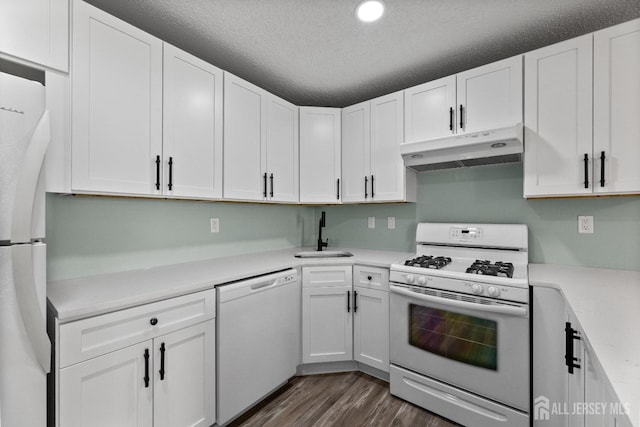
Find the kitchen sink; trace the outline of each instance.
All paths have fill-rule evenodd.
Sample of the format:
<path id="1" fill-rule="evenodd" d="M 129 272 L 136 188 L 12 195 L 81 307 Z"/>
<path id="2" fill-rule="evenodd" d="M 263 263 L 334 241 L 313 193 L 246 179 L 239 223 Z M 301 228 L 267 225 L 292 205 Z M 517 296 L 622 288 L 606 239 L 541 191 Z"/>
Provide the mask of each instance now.
<path id="1" fill-rule="evenodd" d="M 352 257 L 353 255 L 352 253 L 345 251 L 307 251 L 303 252 L 298 252 L 293 256 L 300 258 L 320 258 L 341 257 Z"/>

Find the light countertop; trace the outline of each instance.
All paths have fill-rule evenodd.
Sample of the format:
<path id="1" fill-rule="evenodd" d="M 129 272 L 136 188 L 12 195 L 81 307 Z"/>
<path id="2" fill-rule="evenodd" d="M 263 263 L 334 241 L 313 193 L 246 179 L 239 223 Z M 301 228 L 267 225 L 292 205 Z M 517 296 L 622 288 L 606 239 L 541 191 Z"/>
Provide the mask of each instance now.
<path id="1" fill-rule="evenodd" d="M 543 286 L 559 289 L 579 321 L 585 336 L 613 387 L 620 401 L 631 405 L 630 420 L 635 427 L 640 427 L 640 271 L 631 271 L 544 264 L 529 264 L 529 281 L 532 286 Z"/>
<path id="2" fill-rule="evenodd" d="M 359 249 L 329 248 L 333 250 L 346 250 L 353 253 L 354 257 L 334 258 L 295 258 L 293 254 L 312 248 L 292 248 L 283 250 L 271 251 L 191 262 L 144 269 L 49 282 L 47 286 L 47 296 L 54 313 L 62 323 L 199 291 L 223 284 L 284 269 L 316 265 L 351 265 L 356 264 L 387 268 L 393 263 L 403 261 L 415 253 L 380 251 Z"/>

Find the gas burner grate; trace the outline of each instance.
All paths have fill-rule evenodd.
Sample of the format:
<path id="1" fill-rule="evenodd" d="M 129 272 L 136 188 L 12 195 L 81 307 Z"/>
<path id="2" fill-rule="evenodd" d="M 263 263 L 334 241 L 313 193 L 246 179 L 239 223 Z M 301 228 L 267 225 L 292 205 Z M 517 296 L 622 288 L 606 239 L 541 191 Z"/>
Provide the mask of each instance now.
<path id="1" fill-rule="evenodd" d="M 451 258 L 447 257 L 437 256 L 438 257 L 424 255 L 405 261 L 404 265 L 406 266 L 426 268 L 439 269 L 451 263 Z"/>
<path id="2" fill-rule="evenodd" d="M 495 276 L 499 277 L 503 277 L 512 278 L 513 276 L 514 268 L 512 263 L 504 262 L 500 262 L 492 263 L 487 260 L 476 260 L 471 266 L 466 269 L 466 273 Z"/>

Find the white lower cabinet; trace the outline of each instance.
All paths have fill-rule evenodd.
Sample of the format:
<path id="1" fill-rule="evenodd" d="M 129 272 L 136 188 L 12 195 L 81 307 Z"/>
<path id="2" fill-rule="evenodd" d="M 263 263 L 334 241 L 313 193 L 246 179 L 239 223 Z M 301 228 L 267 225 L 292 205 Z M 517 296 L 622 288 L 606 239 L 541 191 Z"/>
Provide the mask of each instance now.
<path id="1" fill-rule="evenodd" d="M 340 266 L 326 267 L 303 267 L 302 319 L 303 351 L 302 364 L 354 360 L 385 372 L 389 372 L 389 315 L 388 270 L 379 268 L 356 266 Z"/>
<path id="2" fill-rule="evenodd" d="M 56 337 L 56 369 L 54 373 L 57 390 L 57 425 L 67 427 L 106 426 L 152 426 L 156 427 L 207 426 L 214 424 L 216 419 L 215 370 L 215 291 L 211 290 L 60 325 Z M 145 337 L 137 342 L 96 356 L 90 352 L 66 352 L 76 358 L 64 357 L 64 347 L 73 347 L 78 343 L 86 347 L 109 348 L 106 344 L 123 334 L 122 326 L 131 337 Z"/>

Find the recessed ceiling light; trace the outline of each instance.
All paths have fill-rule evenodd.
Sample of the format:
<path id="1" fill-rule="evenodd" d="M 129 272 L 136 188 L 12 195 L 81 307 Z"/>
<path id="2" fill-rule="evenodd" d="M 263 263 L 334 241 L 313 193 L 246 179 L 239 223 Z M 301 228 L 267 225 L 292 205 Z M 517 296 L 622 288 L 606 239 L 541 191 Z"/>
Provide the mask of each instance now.
<path id="1" fill-rule="evenodd" d="M 357 17 L 364 22 L 372 22 L 377 20 L 383 15 L 384 11 L 384 5 L 381 1 L 377 0 L 366 0 L 359 4 L 356 10 Z"/>

